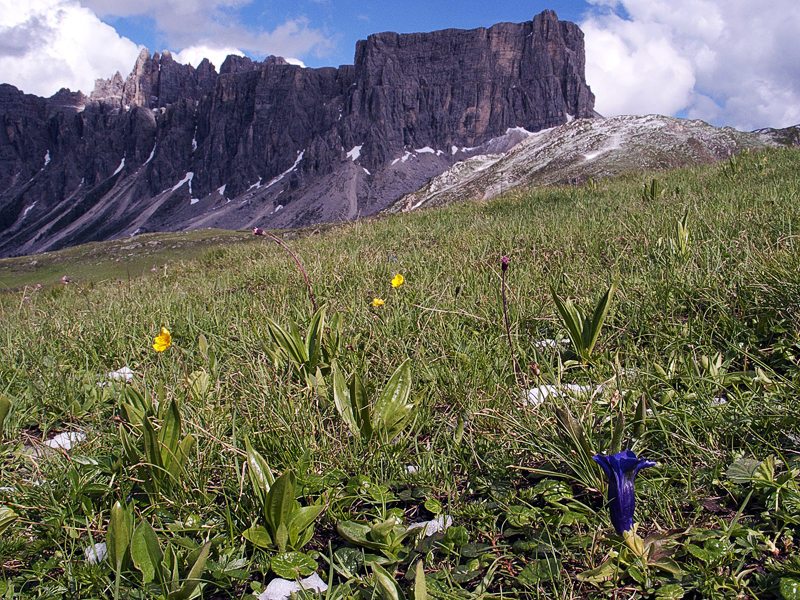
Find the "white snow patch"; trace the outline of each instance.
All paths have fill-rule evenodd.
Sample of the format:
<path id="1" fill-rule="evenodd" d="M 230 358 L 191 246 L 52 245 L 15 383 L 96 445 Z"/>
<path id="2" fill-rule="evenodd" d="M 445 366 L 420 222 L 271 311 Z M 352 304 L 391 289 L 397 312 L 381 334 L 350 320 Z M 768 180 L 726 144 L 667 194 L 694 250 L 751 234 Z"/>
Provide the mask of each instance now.
<path id="1" fill-rule="evenodd" d="M 194 134 L 192 142 L 192 150 L 193 152 L 197 150 L 197 144 L 196 137 L 197 127 L 195 127 Z"/>
<path id="2" fill-rule="evenodd" d="M 295 170 L 300 162 L 303 158 L 305 150 L 299 152 L 295 162 L 294 162 L 293 166 L 269 182 L 265 187 L 268 188 L 281 180 L 287 175 L 291 172 Z"/>
<path id="3" fill-rule="evenodd" d="M 44 158 L 44 166 L 47 166 L 51 160 L 50 156 L 49 149 L 48 149 Z"/>
<path id="4" fill-rule="evenodd" d="M 404 163 L 411 157 L 413 156 L 411 152 L 406 151 L 403 156 L 400 160 Z"/>
<path id="5" fill-rule="evenodd" d="M 56 449 L 60 448 L 65 450 L 69 450 L 74 446 L 80 443 L 86 438 L 86 434 L 79 432 L 65 432 L 57 435 L 51 439 L 43 442 L 45 446 Z"/>
<path id="6" fill-rule="evenodd" d="M 285 207 L 282 205 L 278 205 L 274 210 L 273 212 L 277 212 L 283 209 Z"/>
<path id="7" fill-rule="evenodd" d="M 585 161 L 589 161 L 594 159 L 601 155 L 613 150 L 620 149 L 622 141 L 622 135 L 616 134 L 612 136 L 607 144 L 596 151 L 584 154 Z"/>
<path id="8" fill-rule="evenodd" d="M 574 116 L 569 114 L 570 113 L 566 113 L 567 123 L 568 123 L 572 122 L 575 118 Z"/>
<path id="9" fill-rule="evenodd" d="M 117 380 L 132 381 L 134 377 L 134 372 L 127 366 L 125 366 L 116 371 L 108 372 L 108 378 L 112 380 Z"/>
<path id="10" fill-rule="evenodd" d="M 262 178 L 260 176 L 258 182 L 249 186 L 248 191 L 249 191 L 255 188 L 258 189 L 261 187 Z"/>
<path id="11" fill-rule="evenodd" d="M 470 152 L 476 149 L 476 147 L 463 147 L 459 150 L 462 152 Z"/>
<path id="12" fill-rule="evenodd" d="M 362 147 L 363 147 L 363 143 L 362 145 L 358 145 L 356 146 L 347 153 L 347 157 L 352 159 L 351 160 L 355 162 L 360 156 Z"/>
<path id="13" fill-rule="evenodd" d="M 394 165 L 402 159 L 398 158 L 392 161 L 391 165 Z"/>
<path id="14" fill-rule="evenodd" d="M 145 162 L 144 165 L 148 164 L 153 158 L 157 147 L 157 143 L 154 143 L 153 149 L 152 150 L 148 158 Z"/>
<path id="15" fill-rule="evenodd" d="M 87 562 L 91 565 L 95 565 L 103 561 L 107 555 L 107 547 L 106 542 L 100 542 L 86 548 L 84 552 Z"/>
<path id="16" fill-rule="evenodd" d="M 454 145 L 452 146 L 451 147 L 451 154 L 454 155 L 458 152 L 458 147 Z"/>
<path id="17" fill-rule="evenodd" d="M 199 203 L 200 200 L 197 198 L 191 198 L 190 201 L 190 205 L 193 205 Z"/>
<path id="18" fill-rule="evenodd" d="M 313 592 L 320 593 L 327 591 L 328 587 L 316 572 L 299 582 L 279 578 L 273 579 L 262 593 L 257 596 L 258 600 L 288 600 L 292 594 L 297 594 L 302 589 Z"/>
<path id="19" fill-rule="evenodd" d="M 513 132 L 518 132 L 523 134 L 529 137 L 536 135 L 536 133 L 532 132 L 529 131 L 522 127 L 516 127 L 512 128 L 508 128 L 506 131 L 506 135 L 507 135 Z"/>
<path id="20" fill-rule="evenodd" d="M 189 188 L 190 196 L 192 192 L 191 187 L 191 182 L 193 178 L 194 174 L 193 172 L 187 172 L 183 178 L 176 184 L 172 187 L 171 191 L 175 191 L 181 187 L 181 186 L 187 182 L 189 182 Z"/>
<path id="21" fill-rule="evenodd" d="M 367 175 L 371 175 L 370 171 L 363 167 L 362 167 L 364 171 Z"/>
<path id="22" fill-rule="evenodd" d="M 30 206 L 26 207 L 26 208 L 23 213 L 22 218 L 23 219 L 25 218 L 30 210 L 34 208 L 34 207 L 38 201 L 34 201 Z"/>
<path id="23" fill-rule="evenodd" d="M 224 184 L 224 185 L 217 189 L 218 193 L 222 196 L 224 196 L 226 187 L 227 184 Z"/>
<path id="24" fill-rule="evenodd" d="M 415 152 L 420 153 L 428 153 L 435 154 L 434 150 L 428 146 L 427 146 L 420 149 L 415 149 Z"/>
<path id="25" fill-rule="evenodd" d="M 437 150 L 436 153 L 437 156 L 440 156 L 445 154 L 445 152 L 441 150 Z"/>
<path id="26" fill-rule="evenodd" d="M 124 168 L 125 162 L 125 157 L 123 157 L 120 164 L 112 175 L 112 176 L 117 174 L 118 173 Z"/>

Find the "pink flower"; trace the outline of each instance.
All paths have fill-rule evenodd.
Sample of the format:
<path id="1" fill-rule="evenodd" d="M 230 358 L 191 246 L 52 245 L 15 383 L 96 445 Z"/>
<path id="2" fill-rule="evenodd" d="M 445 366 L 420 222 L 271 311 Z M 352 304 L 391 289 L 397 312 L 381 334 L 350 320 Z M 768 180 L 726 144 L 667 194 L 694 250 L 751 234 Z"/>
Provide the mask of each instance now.
<path id="1" fill-rule="evenodd" d="M 70 280 L 67 276 L 61 276 L 63 277 L 61 279 L 62 283 L 67 284 L 71 281 Z"/>
<path id="2" fill-rule="evenodd" d="M 37 284 L 35 288 L 35 291 L 37 291 L 41 289 L 42 288 L 41 284 Z"/>
<path id="3" fill-rule="evenodd" d="M 256 235 L 262 235 L 265 233 L 261 229 L 256 227 L 256 228 L 253 229 L 253 234 Z"/>

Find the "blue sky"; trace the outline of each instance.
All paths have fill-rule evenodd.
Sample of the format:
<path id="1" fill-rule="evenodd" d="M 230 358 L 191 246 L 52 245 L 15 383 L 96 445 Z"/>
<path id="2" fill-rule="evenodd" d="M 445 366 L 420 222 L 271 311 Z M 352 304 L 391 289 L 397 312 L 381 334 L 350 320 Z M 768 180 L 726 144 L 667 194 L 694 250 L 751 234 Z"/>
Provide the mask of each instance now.
<path id="1" fill-rule="evenodd" d="M 578 22 L 591 6 L 583 0 L 573 0 L 560 2 L 503 0 L 492 2 L 473 0 L 450 2 L 423 0 L 367 3 L 349 0 L 299 0 L 295 2 L 253 2 L 240 7 L 225 9 L 224 14 L 251 29 L 273 31 L 283 23 L 305 19 L 311 28 L 320 30 L 329 41 L 297 56 L 309 67 L 336 66 L 343 64 L 352 64 L 357 40 L 362 39 L 373 33 L 388 31 L 403 33 L 430 31 L 449 28 L 469 29 L 488 26 L 500 22 L 521 22 L 530 20 L 537 14 L 546 9 L 556 10 L 560 19 Z M 181 44 L 176 46 L 168 33 L 159 29 L 154 18 L 141 16 L 119 17 L 109 14 L 102 19 L 123 35 L 153 51 L 165 48 L 177 52 L 183 49 Z M 250 48 L 243 50 L 253 58 L 263 59 L 266 53 Z"/>
<path id="2" fill-rule="evenodd" d="M 439 0 L 369 3 L 341 0 L 0 0 L 0 81 L 41 96 L 49 96 L 63 87 L 91 93 L 96 78 L 108 78 L 118 71 L 126 77 L 143 46 L 152 52 L 169 49 L 179 61 L 196 65 L 207 56 L 218 68 L 228 53 L 245 54 L 258 60 L 272 53 L 314 67 L 352 64 L 356 41 L 380 31 L 413 32 L 453 28 L 487 27 L 501 21 L 522 22 L 549 8 L 556 11 L 560 19 L 576 22 L 584 32 L 586 47 L 586 79 L 596 97 L 596 109 L 605 116 L 654 113 L 701 119 L 716 125 L 728 125 L 743 130 L 800 124 L 800 4 L 797 0 L 493 0 Z"/>

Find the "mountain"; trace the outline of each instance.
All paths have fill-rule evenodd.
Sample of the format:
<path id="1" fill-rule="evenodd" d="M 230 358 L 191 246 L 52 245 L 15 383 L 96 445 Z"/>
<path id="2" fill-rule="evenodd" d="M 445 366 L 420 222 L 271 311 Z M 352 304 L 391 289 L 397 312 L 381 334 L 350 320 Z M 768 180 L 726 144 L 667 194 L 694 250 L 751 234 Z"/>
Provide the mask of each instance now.
<path id="1" fill-rule="evenodd" d="M 0 85 L 0 256 L 57 249 L 84 242 L 120 238 L 144 231 L 250 227 L 279 228 L 346 219 L 377 213 L 470 155 L 507 151 L 529 133 L 552 128 L 576 119 L 595 117 L 594 97 L 585 82 L 583 34 L 575 24 L 559 21 L 554 11 L 545 11 L 527 23 L 502 23 L 489 28 L 414 34 L 379 33 L 357 43 L 354 65 L 316 69 L 300 68 L 274 56 L 260 63 L 230 55 L 218 71 L 206 60 L 195 68 L 177 63 L 168 52 L 152 55 L 143 50 L 130 76 L 99 80 L 90 96 L 64 89 L 49 99 L 27 95 L 10 85 Z"/>
<path id="2" fill-rule="evenodd" d="M 406 212 L 424 207 L 433 207 L 456 201 L 487 199 L 517 187 L 583 183 L 593 179 L 643 171 L 664 170 L 714 162 L 730 158 L 741 152 L 772 147 L 800 145 L 800 126 L 783 129 L 764 129 L 748 133 L 728 127 L 718 128 L 698 120 L 687 120 L 656 115 L 573 120 L 569 123 L 535 133 L 524 132 L 524 140 L 508 151 L 475 155 L 433 178 L 417 191 L 408 194 L 386 209 L 386 213 Z"/>

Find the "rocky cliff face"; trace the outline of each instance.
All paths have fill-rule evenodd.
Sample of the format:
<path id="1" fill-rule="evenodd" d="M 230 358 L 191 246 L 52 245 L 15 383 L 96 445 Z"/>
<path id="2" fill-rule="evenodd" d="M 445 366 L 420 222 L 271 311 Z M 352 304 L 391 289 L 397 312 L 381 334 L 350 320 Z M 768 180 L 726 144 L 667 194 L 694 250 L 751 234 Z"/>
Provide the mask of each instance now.
<path id="1" fill-rule="evenodd" d="M 0 255 L 37 252 L 88 241 L 110 239 L 140 232 L 205 227 L 291 227 L 376 213 L 466 157 L 513 145 L 518 127 L 532 132 L 562 124 L 576 117 L 593 117 L 594 98 L 585 83 L 583 35 L 575 24 L 559 21 L 553 11 L 546 11 L 525 24 L 499 24 L 488 29 L 450 30 L 421 34 L 380 33 L 358 43 L 354 65 L 316 69 L 300 68 L 274 56 L 260 63 L 230 55 L 218 71 L 206 60 L 195 69 L 175 62 L 168 52 L 152 55 L 143 50 L 129 76 L 100 80 L 90 97 L 63 90 L 48 100 L 25 94 L 8 85 L 0 85 L 0 232 Z"/>

